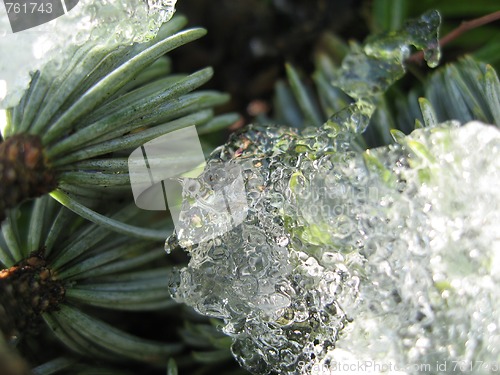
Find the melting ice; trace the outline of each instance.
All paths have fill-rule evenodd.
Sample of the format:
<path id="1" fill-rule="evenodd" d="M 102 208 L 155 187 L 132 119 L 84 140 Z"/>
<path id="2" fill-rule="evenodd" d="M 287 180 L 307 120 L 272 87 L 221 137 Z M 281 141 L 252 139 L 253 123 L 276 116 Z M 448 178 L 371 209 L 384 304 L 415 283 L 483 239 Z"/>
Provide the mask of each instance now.
<path id="1" fill-rule="evenodd" d="M 220 163 L 240 168 L 245 183 L 249 209 L 243 223 L 210 240 L 185 247 L 191 257 L 189 265 L 181 270 L 173 294 L 176 299 L 192 306 L 202 314 L 224 319 L 224 332 L 233 338 L 232 352 L 241 364 L 254 373 L 318 374 L 331 373 L 341 364 L 365 362 L 378 363 L 378 369 L 397 368 L 396 374 L 418 373 L 412 365 L 449 361 L 481 361 L 494 364 L 500 357 L 500 238 L 500 158 L 500 132 L 494 126 L 473 122 L 459 127 L 453 123 L 417 130 L 397 144 L 361 153 L 336 149 L 336 144 L 324 129 L 300 135 L 287 128 L 274 129 L 254 127 L 230 139 L 229 143 L 215 151 L 198 183 L 203 186 Z M 187 221 L 195 211 L 200 216 L 209 209 L 188 198 L 189 192 L 185 191 L 184 213 Z M 220 222 L 199 222 L 198 230 L 210 231 Z M 490 368 L 478 368 L 476 373 L 489 373 Z M 218 183 L 223 187 L 225 180 L 222 175 Z"/>
<path id="2" fill-rule="evenodd" d="M 72 48 L 91 42 L 103 47 L 144 41 L 154 37 L 160 26 L 172 17 L 176 0 L 124 0 L 120 1 L 112 0 L 102 0 L 97 2 L 90 0 L 80 0 L 77 5 L 66 14 L 49 22 L 28 30 L 12 33 L 5 7 L 0 6 L 0 49 L 2 53 L 0 60 L 0 107 L 5 108 L 13 106 L 18 102 L 31 79 L 30 74 L 43 66 L 50 61 L 53 65 L 53 75 L 57 74 L 57 66 L 67 64 L 74 50 Z"/>
<path id="3" fill-rule="evenodd" d="M 378 364 L 366 372 L 419 373 L 419 365 L 445 363 L 475 363 L 474 373 L 496 372 L 500 353 L 500 293 L 497 288 L 500 276 L 500 158 L 500 132 L 495 126 L 473 122 L 460 126 L 454 122 L 417 130 L 405 137 L 397 137 L 400 143 L 364 152 L 352 146 L 356 135 L 365 129 L 380 94 L 404 73 L 403 61 L 409 53 L 409 44 L 424 49 L 430 65 L 435 66 L 438 58 L 437 39 L 438 12 L 430 12 L 409 24 L 403 32 L 370 41 L 347 56 L 334 82 L 354 98 L 354 104 L 336 114 L 319 129 L 307 129 L 300 134 L 289 128 L 251 126 L 245 131 L 232 136 L 227 144 L 213 152 L 205 170 L 197 179 L 184 181 L 181 219 L 183 231 L 168 240 L 168 247 L 183 246 L 191 257 L 189 264 L 179 271 L 177 283 L 172 290 L 174 298 L 193 307 L 202 314 L 223 319 L 225 332 L 233 338 L 232 352 L 240 363 L 253 373 L 306 374 L 325 374 L 345 371 L 340 366 L 364 363 Z M 225 187 L 232 187 L 237 178 L 223 170 L 240 172 L 246 192 L 246 208 L 235 225 L 210 205 Z"/>

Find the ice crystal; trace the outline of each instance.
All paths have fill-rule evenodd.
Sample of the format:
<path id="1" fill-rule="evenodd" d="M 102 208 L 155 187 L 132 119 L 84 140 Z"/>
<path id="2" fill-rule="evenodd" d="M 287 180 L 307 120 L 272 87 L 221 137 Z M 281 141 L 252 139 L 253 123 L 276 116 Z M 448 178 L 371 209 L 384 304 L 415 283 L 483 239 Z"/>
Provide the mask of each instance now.
<path id="1" fill-rule="evenodd" d="M 65 14 L 51 21 L 27 30 L 13 33 L 7 16 L 6 7 L 0 6 L 0 48 L 2 55 L 0 62 L 0 85 L 7 87 L 0 99 L 1 107 L 5 108 L 15 105 L 21 97 L 31 78 L 29 73 L 39 69 L 49 61 L 53 64 L 54 75 L 57 75 L 58 65 L 64 66 L 69 60 L 74 51 L 73 47 L 77 47 L 89 42 L 96 43 L 103 47 L 140 42 L 147 40 L 153 37 L 163 23 L 169 20 L 174 12 L 175 0 L 128 0 L 124 1 L 104 0 L 96 2 L 91 0 L 80 0 L 76 6 Z"/>
<path id="2" fill-rule="evenodd" d="M 476 361 L 492 364 L 500 356 L 500 302 L 498 289 L 500 256 L 499 224 L 500 220 L 500 132 L 495 127 L 475 122 L 458 127 L 454 124 L 443 124 L 437 128 L 416 130 L 399 144 L 361 153 L 343 149 L 322 129 L 300 135 L 287 128 L 274 129 L 254 127 L 231 138 L 228 144 L 216 150 L 202 175 L 195 179 L 197 190 L 207 190 L 233 183 L 234 178 L 220 170 L 238 170 L 244 178 L 249 210 L 243 223 L 212 239 L 194 245 L 189 243 L 189 232 L 170 240 L 170 247 L 183 243 L 191 257 L 189 265 L 181 270 L 173 292 L 175 298 L 192 306 L 202 314 L 224 319 L 224 332 L 233 338 L 232 352 L 242 365 L 254 373 L 309 374 L 331 373 L 351 364 L 372 364 L 374 371 L 391 368 L 403 373 L 418 373 L 412 365 Z M 213 217 L 211 222 L 201 220 L 211 207 L 189 199 L 192 194 L 191 184 L 184 184 L 184 220 L 196 220 L 197 230 L 212 231 L 221 224 Z"/>

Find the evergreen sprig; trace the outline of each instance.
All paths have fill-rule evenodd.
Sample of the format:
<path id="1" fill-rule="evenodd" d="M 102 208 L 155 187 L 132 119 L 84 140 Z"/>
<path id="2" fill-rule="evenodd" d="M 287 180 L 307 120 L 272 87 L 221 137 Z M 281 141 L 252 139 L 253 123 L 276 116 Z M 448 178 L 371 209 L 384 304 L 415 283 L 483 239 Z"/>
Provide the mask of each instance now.
<path id="1" fill-rule="evenodd" d="M 182 340 L 166 342 L 148 340 L 128 333 L 136 324 L 126 324 L 127 314 L 150 311 L 168 311 L 177 305 L 170 297 L 166 280 L 171 268 L 163 258 L 163 242 L 172 230 L 168 222 L 137 209 L 131 202 L 127 157 L 133 149 L 157 137 L 196 124 L 200 135 L 217 131 L 236 121 L 239 116 L 231 113 L 215 116 L 213 107 L 228 101 L 228 95 L 214 91 L 196 90 L 213 76 L 212 68 L 206 68 L 192 74 L 173 74 L 166 53 L 204 35 L 205 30 L 197 28 L 180 31 L 186 24 L 185 17 L 175 17 L 161 28 L 156 38 L 148 42 L 112 49 L 88 43 L 74 50 L 71 60 L 54 75 L 50 64 L 33 74 L 31 84 L 18 106 L 7 110 L 7 120 L 0 145 L 0 217 L 2 221 L 0 237 L 0 291 L 0 357 L 11 359 L 0 365 L 0 372 L 17 375 L 29 373 L 29 366 L 11 347 L 16 347 L 31 364 L 38 365 L 30 371 L 35 374 L 70 373 L 126 373 L 118 363 L 141 362 L 156 366 L 166 364 L 170 356 L 184 349 Z M 108 310 L 120 327 L 107 323 Z M 168 334 L 176 338 L 176 331 Z"/>
<path id="2" fill-rule="evenodd" d="M 475 120 L 500 126 L 500 83 L 497 73 L 491 65 L 478 61 L 471 56 L 466 56 L 437 70 L 428 76 L 422 87 L 415 88 L 404 94 L 398 86 L 392 88 L 383 96 L 379 98 L 376 110 L 365 133 L 357 140 L 362 147 L 394 143 L 390 130 L 398 130 L 408 134 L 417 127 L 430 126 L 453 119 L 463 123 Z M 278 82 L 275 89 L 274 106 L 275 111 L 271 118 L 261 114 L 256 120 L 263 125 L 287 123 L 298 129 L 321 125 L 333 114 L 348 106 L 353 100 L 338 87 L 333 86 L 331 82 L 338 73 L 339 68 L 332 56 L 324 51 L 317 55 L 315 71 L 309 81 L 315 83 L 312 87 L 306 83 L 307 79 L 301 76 L 299 71 L 291 65 L 287 65 L 287 82 Z"/>
<path id="3" fill-rule="evenodd" d="M 6 182 L 0 189 L 0 221 L 5 215 L 5 210 L 14 207 L 24 200 L 49 193 L 57 200 L 83 217 L 123 233 L 143 238 L 164 239 L 164 233 L 125 226 L 94 211 L 100 201 L 131 191 L 128 168 L 121 152 L 133 149 L 161 135 L 195 124 L 205 133 L 225 127 L 239 118 L 233 114 L 215 117 L 212 108 L 227 101 L 228 95 L 213 91 L 193 91 L 208 81 L 214 72 L 208 67 L 190 75 L 169 74 L 169 62 L 163 57 L 167 52 L 203 36 L 206 30 L 196 28 L 180 31 L 186 23 L 185 17 L 175 17 L 161 28 L 156 38 L 148 42 L 112 49 L 88 43 L 75 50 L 69 63 L 54 77 L 49 66 L 33 75 L 31 85 L 18 106 L 7 111 L 7 123 L 2 135 L 5 140 L 0 146 L 0 172 Z"/>
<path id="4" fill-rule="evenodd" d="M 127 157 L 131 150 L 160 135 L 195 124 L 200 135 L 226 127 L 239 117 L 233 114 L 214 116 L 213 107 L 227 101 L 227 95 L 212 91 L 195 91 L 211 78 L 213 72 L 209 67 L 189 75 L 172 73 L 169 60 L 164 54 L 204 35 L 203 29 L 181 30 L 187 21 L 182 17 L 175 17 L 162 28 L 158 37 L 149 42 L 113 50 L 102 49 L 96 45 L 86 45 L 75 51 L 72 61 L 62 68 L 54 80 L 44 71 L 34 73 L 31 86 L 19 105 L 7 111 L 7 124 L 0 145 L 0 221 L 3 217 L 0 238 L 0 317 L 0 369 L 10 375 L 28 374 L 29 367 L 19 353 L 30 361 L 32 374 L 135 374 L 133 362 L 165 366 L 169 375 L 177 374 L 177 370 L 199 368 L 199 373 L 247 373 L 235 368 L 230 351 L 230 340 L 219 331 L 217 322 L 202 319 L 187 309 L 175 305 L 168 295 L 167 276 L 172 271 L 158 240 L 164 240 L 171 229 L 166 223 L 123 203 L 130 201 Z M 409 132 L 416 126 L 428 126 L 452 118 L 463 122 L 475 119 L 500 125 L 500 84 L 493 68 L 469 58 L 437 70 L 425 81 L 422 88 L 406 92 L 396 88 L 381 98 L 367 132 L 358 140 L 360 146 L 391 143 L 400 131 Z M 316 85 L 313 91 L 298 70 L 289 64 L 286 68 L 288 83 L 281 82 L 276 85 L 275 112 L 272 118 L 260 117 L 258 122 L 287 124 L 300 128 L 310 125 L 319 126 L 331 116 L 352 102 L 351 98 L 331 83 L 347 45 L 330 35 L 325 49 L 316 55 L 316 69 L 310 80 Z M 160 311 L 170 314 L 165 324 L 172 333 L 167 342 L 152 341 L 130 334 L 142 321 L 128 322 L 129 313 Z M 384 0 L 373 2 L 382 25 L 397 29 L 405 16 L 408 1 Z M 42 195 L 39 199 L 21 204 L 25 200 Z M 136 224 L 148 222 L 148 229 Z M 381 11 L 390 9 L 392 17 Z"/>
<path id="5" fill-rule="evenodd" d="M 19 337 L 23 340 L 31 340 L 30 333 L 40 330 L 40 324 L 46 324 L 57 338 L 76 353 L 92 357 L 110 360 L 123 358 L 152 363 L 166 363 L 168 356 L 181 350 L 182 344 L 153 342 L 133 336 L 97 318 L 84 310 L 89 307 L 97 307 L 114 311 L 135 311 L 164 310 L 175 305 L 169 295 L 166 275 L 170 273 L 170 266 L 153 266 L 164 254 L 161 244 L 149 241 L 136 240 L 123 236 L 116 237 L 113 232 L 82 219 L 46 195 L 11 211 L 2 228 L 0 239 L 0 260 L 4 268 L 0 284 L 2 289 L 0 305 L 1 327 L 5 337 Z M 134 206 L 127 206 L 111 216 L 114 220 L 128 222 L 136 215 Z M 40 221 L 41 211 L 45 220 Z M 27 233 L 22 230 L 27 227 Z"/>

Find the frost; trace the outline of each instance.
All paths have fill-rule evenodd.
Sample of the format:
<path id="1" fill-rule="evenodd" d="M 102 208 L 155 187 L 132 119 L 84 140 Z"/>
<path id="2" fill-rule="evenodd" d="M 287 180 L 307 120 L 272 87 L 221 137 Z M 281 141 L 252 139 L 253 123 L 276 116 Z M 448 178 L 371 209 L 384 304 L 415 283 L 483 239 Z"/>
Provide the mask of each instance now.
<path id="1" fill-rule="evenodd" d="M 152 38 L 162 24 L 170 19 L 173 13 L 176 0 L 127 0 L 123 1 L 105 0 L 97 2 L 89 0 L 80 0 L 77 5 L 66 14 L 49 22 L 28 30 L 12 33 L 5 7 L 0 6 L 0 49 L 2 53 L 0 60 L 0 83 L 4 82 L 7 87 L 7 97 L 0 97 L 0 105 L 4 108 L 14 106 L 18 102 L 31 79 L 30 73 L 39 69 L 49 61 L 53 63 L 52 74 L 57 75 L 58 66 L 64 66 L 70 61 L 73 48 L 88 42 L 92 42 L 104 47 L 110 47 L 144 41 Z"/>
<path id="2" fill-rule="evenodd" d="M 453 123 L 417 130 L 402 139 L 402 143 L 364 152 L 336 151 L 338 145 L 321 129 L 300 134 L 286 128 L 273 129 L 254 127 L 231 138 L 229 143 L 215 151 L 197 182 L 202 186 L 217 172 L 219 186 L 234 181 L 219 172 L 222 164 L 231 170 L 237 165 L 244 178 L 249 208 L 244 222 L 223 235 L 186 248 L 191 257 L 189 265 L 180 271 L 173 292 L 175 298 L 192 306 L 202 314 L 224 319 L 224 332 L 233 338 L 232 352 L 241 364 L 254 373 L 307 374 L 331 373 L 343 363 L 370 363 L 400 369 L 399 373 L 417 373 L 413 364 L 435 364 L 440 361 L 497 361 L 500 354 L 500 302 L 498 289 L 500 249 L 499 229 L 500 215 L 500 132 L 495 127 L 474 122 L 458 127 Z M 199 215 L 210 209 L 190 200 L 187 188 L 183 208 L 188 218 L 196 207 Z M 199 221 L 198 230 L 213 231 L 219 222 L 215 219 L 207 222 Z M 179 246 L 173 236 L 169 241 L 170 247 Z"/>

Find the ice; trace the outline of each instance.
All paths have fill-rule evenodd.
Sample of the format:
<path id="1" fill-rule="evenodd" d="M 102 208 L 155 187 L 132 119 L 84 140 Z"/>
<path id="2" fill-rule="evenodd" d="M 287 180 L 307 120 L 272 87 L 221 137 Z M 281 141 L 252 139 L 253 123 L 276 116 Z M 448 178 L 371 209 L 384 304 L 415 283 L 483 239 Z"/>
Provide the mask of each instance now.
<path id="1" fill-rule="evenodd" d="M 494 289 L 499 277 L 495 270 L 500 243 L 498 236 L 500 189 L 498 150 L 500 136 L 496 127 L 475 123 L 470 123 L 460 128 L 447 127 L 415 131 L 406 141 L 406 146 L 387 150 L 379 150 L 380 158 L 385 161 L 409 151 L 409 156 L 400 161 L 410 166 L 392 168 L 399 178 L 405 180 L 405 188 L 400 196 L 396 195 L 392 208 L 387 215 L 389 222 L 388 232 L 376 243 L 377 249 L 367 256 L 369 286 L 359 294 L 363 302 L 355 315 L 359 317 L 346 327 L 330 355 L 335 358 L 337 348 L 346 351 L 359 361 L 371 361 L 396 364 L 401 368 L 415 364 L 432 364 L 447 361 L 449 366 L 455 361 L 466 363 L 481 361 L 492 363 L 498 360 L 500 335 L 496 328 L 490 331 L 488 327 L 499 320 L 498 292 Z M 480 368 L 474 373 L 489 373 L 489 369 Z M 401 242 L 394 247 L 396 240 Z M 392 250 L 384 255 L 386 249 Z"/>
<path id="2" fill-rule="evenodd" d="M 436 367 L 439 363 L 487 363 L 489 367 L 475 369 L 475 373 L 488 373 L 500 356 L 500 294 L 499 290 L 500 230 L 500 132 L 494 126 L 473 122 L 462 126 L 452 123 L 416 130 L 399 144 L 362 152 L 339 149 L 332 138 L 329 149 L 338 150 L 325 153 L 325 129 L 298 134 L 289 128 L 251 127 L 214 152 L 199 183 L 225 163 L 229 168 L 240 167 L 247 191 L 248 211 L 243 223 L 210 240 L 186 247 L 191 259 L 188 266 L 180 270 L 178 282 L 172 290 L 175 299 L 192 306 L 202 314 L 224 319 L 224 332 L 233 338 L 232 352 L 242 365 L 253 373 L 306 374 L 331 373 L 351 364 L 370 366 L 368 373 L 412 374 L 422 372 L 424 363 Z M 191 200 L 186 189 L 184 207 L 187 217 L 193 207 L 204 210 Z M 214 219 L 198 227 L 211 233 L 220 224 Z M 221 186 L 234 180 L 219 173 Z M 170 239 L 170 246 L 179 246 L 174 237 Z"/>
<path id="3" fill-rule="evenodd" d="M 370 117 L 376 109 L 378 97 L 386 91 L 392 84 L 403 76 L 405 72 L 405 60 L 410 56 L 411 46 L 424 51 L 424 57 L 429 67 L 437 67 L 440 57 L 440 52 L 438 36 L 438 31 L 441 19 L 439 12 L 432 10 L 415 19 L 408 21 L 403 29 L 386 35 L 377 35 L 368 39 L 363 46 L 353 45 L 349 54 L 343 59 L 341 67 L 336 72 L 336 76 L 333 80 L 332 85 L 340 88 L 356 101 L 353 105 L 335 114 L 330 120 L 331 125 L 344 129 L 360 133 L 364 131 L 368 125 Z"/>
<path id="4" fill-rule="evenodd" d="M 183 247 L 190 255 L 189 265 L 179 270 L 172 286 L 172 297 L 195 308 L 199 313 L 224 320 L 223 331 L 233 338 L 232 352 L 243 367 L 256 374 L 316 374 L 357 372 L 406 374 L 443 372 L 435 366 L 475 362 L 474 373 L 494 372 L 500 355 L 500 295 L 498 291 L 500 251 L 500 175 L 500 132 L 496 127 L 475 122 L 461 126 L 452 122 L 396 137 L 401 143 L 363 152 L 353 142 L 366 127 L 381 94 L 404 73 L 404 60 L 408 57 L 411 45 L 424 50 L 429 65 L 434 66 L 440 56 L 437 40 L 438 12 L 430 12 L 406 25 L 403 31 L 368 40 L 363 47 L 353 47 L 332 83 L 353 97 L 354 103 L 333 115 L 322 127 L 305 129 L 302 133 L 287 127 L 249 126 L 245 131 L 232 135 L 228 143 L 214 151 L 200 177 L 182 180 L 181 231 L 167 240 L 167 250 Z M 224 206 L 247 208 L 231 210 L 231 216 L 219 209 Z M 238 198 L 242 184 L 246 193 L 246 204 Z M 237 211 L 237 220 L 229 219 Z"/>
<path id="5" fill-rule="evenodd" d="M 0 89 L 0 107 L 5 108 L 13 106 L 18 102 L 31 79 L 30 73 L 42 67 L 49 61 L 56 64 L 52 74 L 57 75 L 57 64 L 64 66 L 71 57 L 72 47 L 79 46 L 90 41 L 105 46 L 110 46 L 144 41 L 153 37 L 161 25 L 170 19 L 174 12 L 175 0 L 150 0 L 146 1 L 136 0 L 103 0 L 98 2 L 90 0 L 80 0 L 76 6 L 65 14 L 51 21 L 33 28 L 18 32 L 12 33 L 5 7 L 0 5 L 0 86 L 6 86 L 5 96 Z"/>

